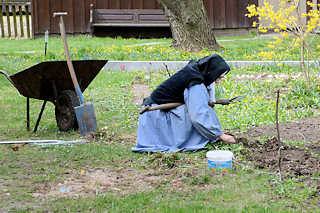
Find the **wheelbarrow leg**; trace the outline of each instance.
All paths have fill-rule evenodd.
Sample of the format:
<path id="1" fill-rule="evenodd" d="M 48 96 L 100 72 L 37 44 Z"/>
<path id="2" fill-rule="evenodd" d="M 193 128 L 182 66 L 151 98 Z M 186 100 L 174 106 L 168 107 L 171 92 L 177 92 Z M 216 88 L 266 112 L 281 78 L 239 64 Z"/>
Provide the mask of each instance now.
<path id="1" fill-rule="evenodd" d="M 30 112 L 30 107 L 28 106 L 30 106 L 29 102 L 29 98 L 27 96 L 27 131 L 30 131 L 30 113 L 29 110 Z"/>
<path id="2" fill-rule="evenodd" d="M 47 102 L 46 99 L 43 103 L 40 113 L 36 122 L 36 124 L 33 132 L 35 133 L 37 130 L 39 124 L 44 110 Z"/>

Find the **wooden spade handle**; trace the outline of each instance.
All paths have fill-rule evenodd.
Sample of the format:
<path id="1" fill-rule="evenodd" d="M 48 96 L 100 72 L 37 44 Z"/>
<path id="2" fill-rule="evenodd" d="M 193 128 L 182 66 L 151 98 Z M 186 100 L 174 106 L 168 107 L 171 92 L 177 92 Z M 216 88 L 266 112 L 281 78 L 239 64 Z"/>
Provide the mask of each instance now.
<path id="1" fill-rule="evenodd" d="M 139 113 L 140 114 L 142 114 L 147 111 L 150 111 L 162 109 L 171 109 L 182 105 L 185 103 L 169 103 L 165 104 L 161 104 L 156 106 L 151 107 L 153 106 L 147 106 L 140 110 Z"/>
<path id="2" fill-rule="evenodd" d="M 175 108 L 184 104 L 185 103 L 169 103 L 165 104 L 162 104 L 154 106 L 146 106 L 139 111 L 139 114 L 142 114 L 147 111 L 160 110 L 166 109 L 170 109 Z M 217 99 L 215 103 L 210 102 L 207 104 L 211 107 L 214 107 L 215 104 L 219 104 L 226 105 L 231 104 L 229 103 L 226 104 L 225 101 Z"/>
<path id="3" fill-rule="evenodd" d="M 65 27 L 64 23 L 63 16 L 65 16 L 68 14 L 65 12 L 58 12 L 53 14 L 54 17 L 60 16 L 60 21 L 59 23 L 61 36 L 64 46 L 65 53 L 66 55 L 67 63 L 71 77 L 74 86 L 77 94 L 80 99 L 81 104 L 84 104 L 84 99 L 79 85 L 77 80 L 72 62 L 70 56 L 67 42 L 66 37 Z"/>

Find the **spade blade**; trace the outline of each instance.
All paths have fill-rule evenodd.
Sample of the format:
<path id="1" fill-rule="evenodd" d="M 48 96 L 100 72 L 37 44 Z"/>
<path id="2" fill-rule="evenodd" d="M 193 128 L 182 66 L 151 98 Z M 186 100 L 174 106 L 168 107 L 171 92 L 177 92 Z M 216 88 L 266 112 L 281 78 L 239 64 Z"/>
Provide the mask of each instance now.
<path id="1" fill-rule="evenodd" d="M 74 108 L 74 109 L 78 123 L 81 135 L 86 135 L 91 132 L 96 132 L 97 130 L 97 125 L 95 113 L 93 105 L 94 104 L 86 103 L 79 106 Z"/>

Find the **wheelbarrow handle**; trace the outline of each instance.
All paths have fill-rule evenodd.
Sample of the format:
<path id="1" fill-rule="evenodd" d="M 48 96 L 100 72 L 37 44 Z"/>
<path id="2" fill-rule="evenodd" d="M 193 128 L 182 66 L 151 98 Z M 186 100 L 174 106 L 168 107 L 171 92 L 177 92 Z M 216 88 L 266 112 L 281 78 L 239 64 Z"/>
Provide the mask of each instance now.
<path id="1" fill-rule="evenodd" d="M 1 70 L 0 69 L 0 73 L 4 75 L 10 82 L 14 87 L 16 87 L 14 83 L 10 77 L 5 71 Z"/>
<path id="2" fill-rule="evenodd" d="M 65 12 L 56 12 L 58 13 L 54 13 L 54 17 L 60 16 L 60 20 L 59 24 L 61 36 L 64 46 L 67 62 L 72 81 L 75 88 L 75 90 L 77 94 L 80 99 L 81 104 L 84 104 L 84 100 L 79 84 L 77 80 L 72 62 L 70 56 L 67 42 L 65 28 L 63 17 L 64 16 L 68 14 Z"/>

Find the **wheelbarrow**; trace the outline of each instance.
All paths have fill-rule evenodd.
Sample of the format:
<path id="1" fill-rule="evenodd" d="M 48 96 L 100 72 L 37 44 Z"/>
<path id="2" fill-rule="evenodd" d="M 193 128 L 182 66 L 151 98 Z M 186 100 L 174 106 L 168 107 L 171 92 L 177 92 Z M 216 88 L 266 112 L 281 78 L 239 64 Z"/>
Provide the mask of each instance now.
<path id="1" fill-rule="evenodd" d="M 80 102 L 74 90 L 74 87 L 68 70 L 67 61 L 49 61 L 40 63 L 25 70 L 9 76 L 6 72 L 0 70 L 0 73 L 6 76 L 7 78 L 19 92 L 19 93 L 27 98 L 27 130 L 30 131 L 30 108 L 29 99 L 32 98 L 44 101 L 41 108 L 34 130 L 36 132 L 41 119 L 42 114 L 48 101 L 53 103 L 55 106 L 55 112 L 56 122 L 60 131 L 78 130 L 79 126 L 74 111 L 74 107 L 79 106 Z M 72 61 L 81 91 L 84 92 L 85 90 L 100 71 L 108 61 L 106 60 L 75 60 Z"/>

